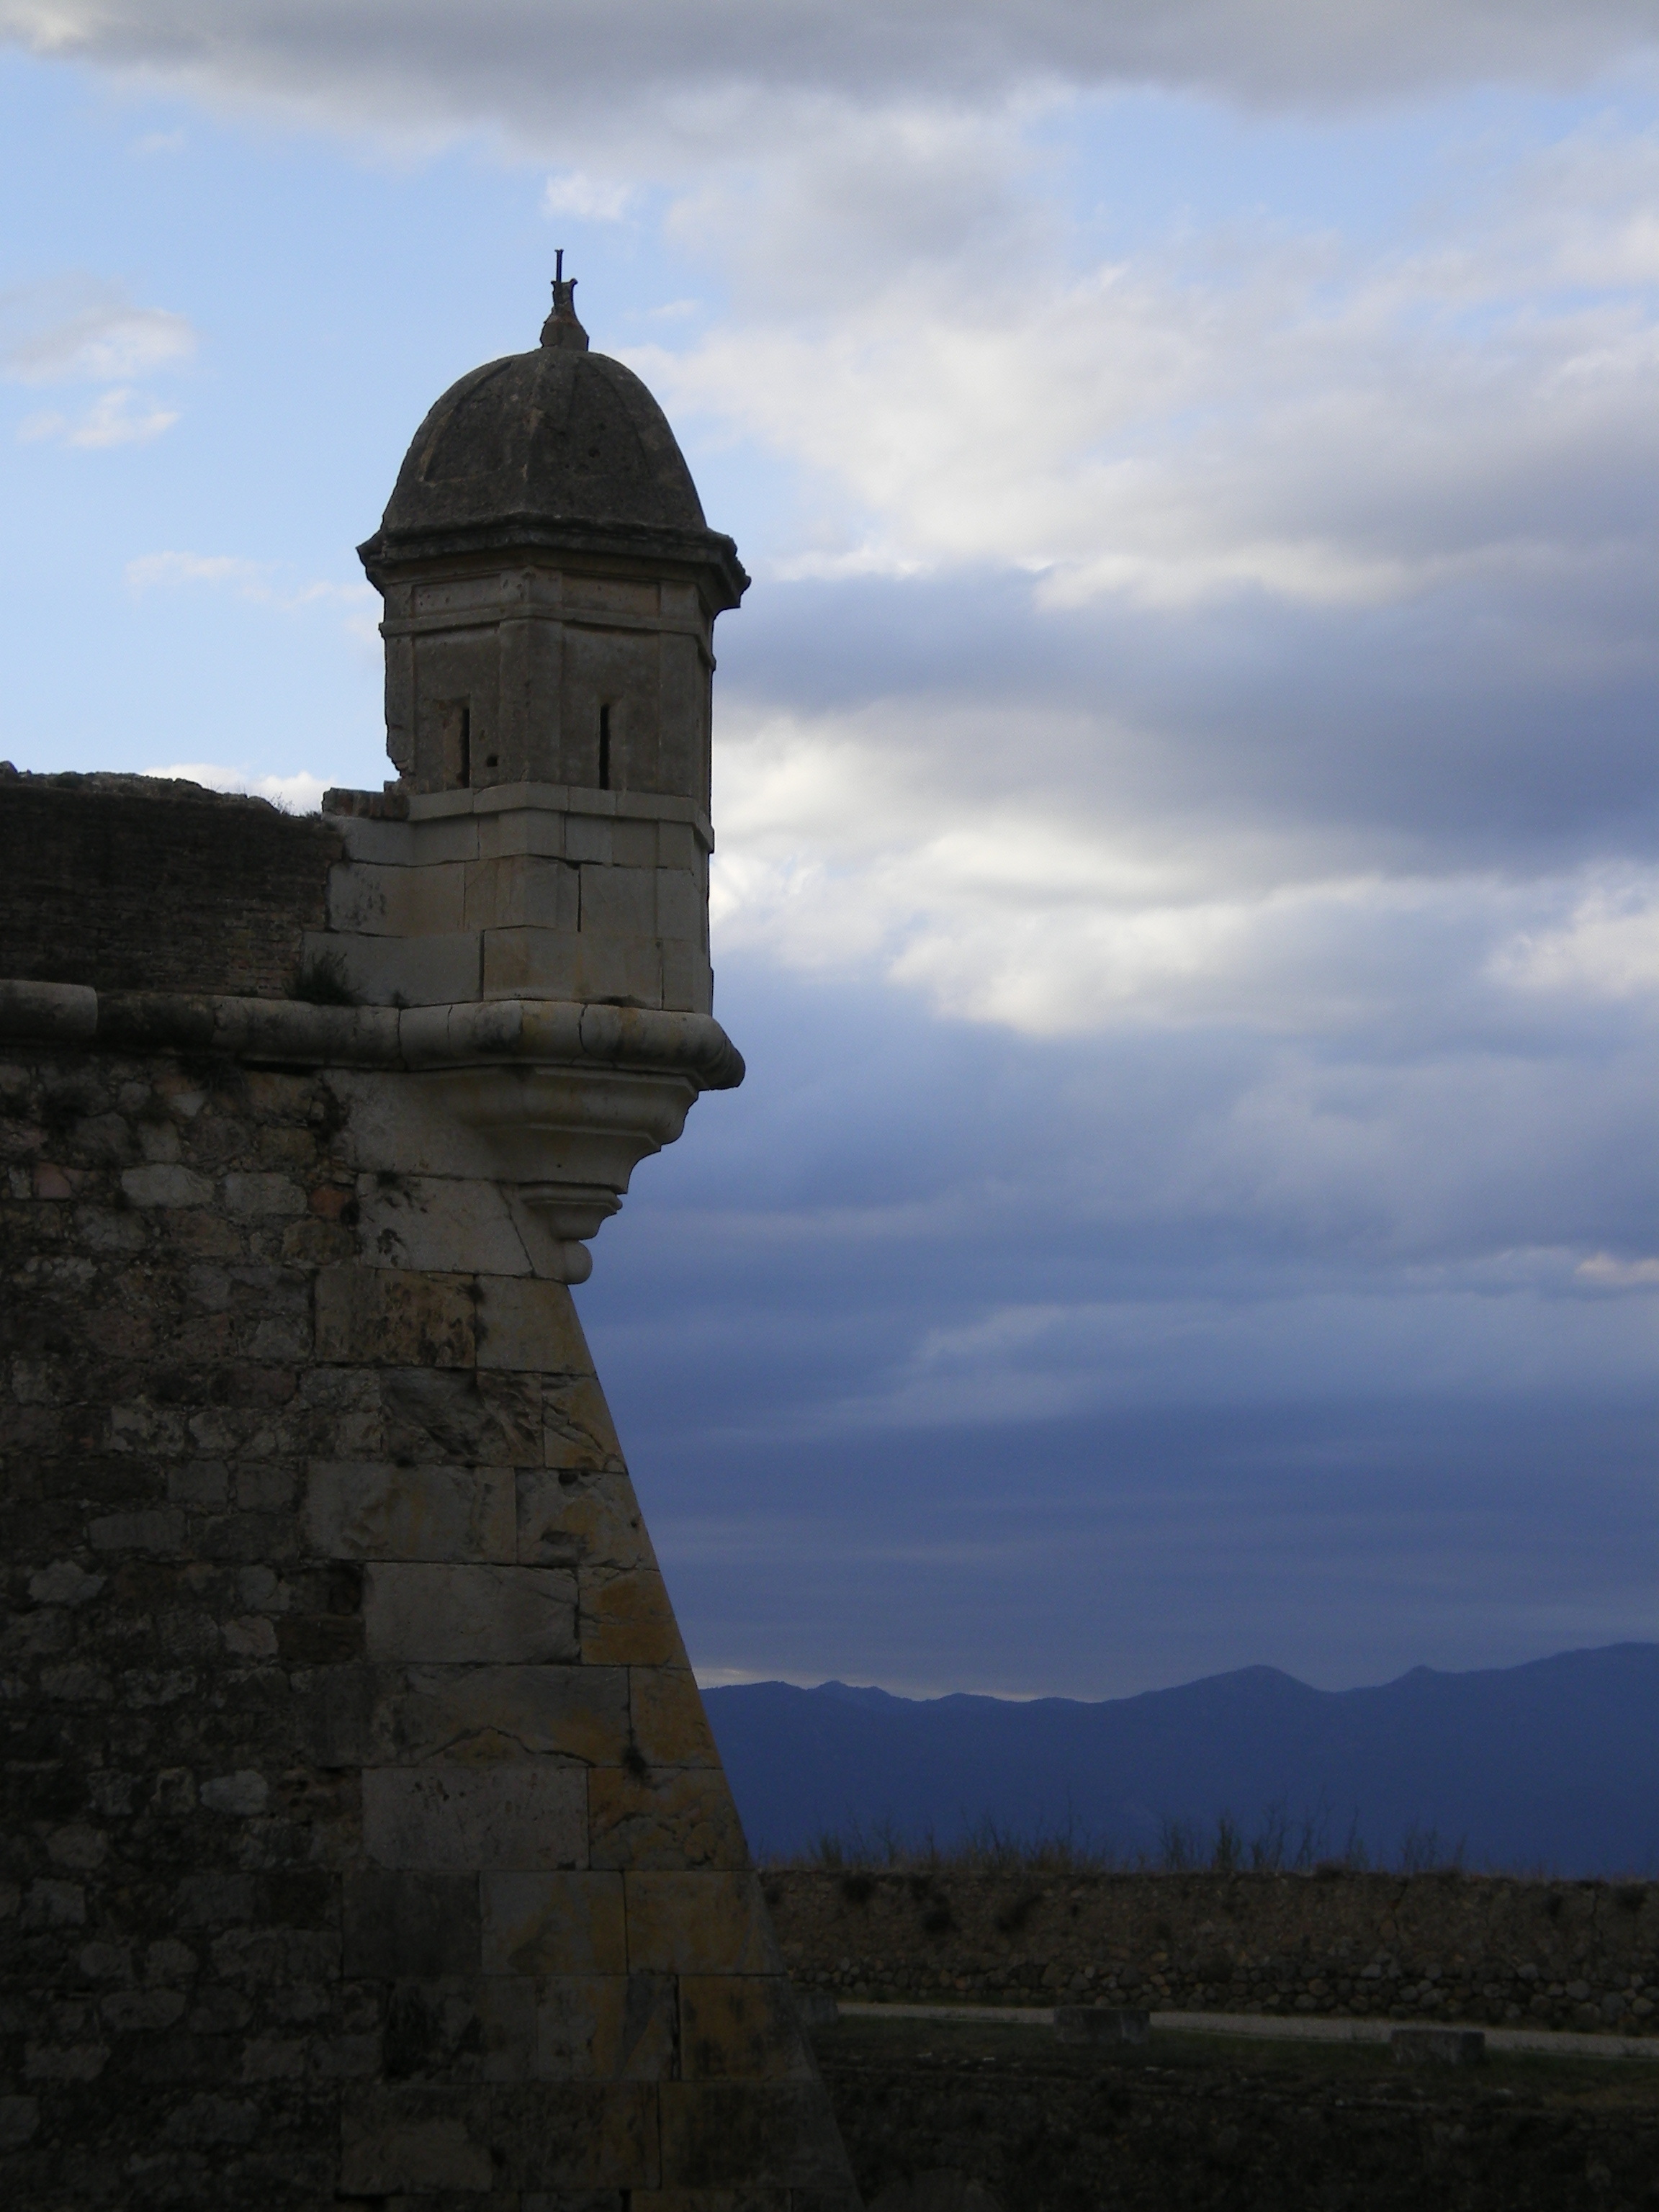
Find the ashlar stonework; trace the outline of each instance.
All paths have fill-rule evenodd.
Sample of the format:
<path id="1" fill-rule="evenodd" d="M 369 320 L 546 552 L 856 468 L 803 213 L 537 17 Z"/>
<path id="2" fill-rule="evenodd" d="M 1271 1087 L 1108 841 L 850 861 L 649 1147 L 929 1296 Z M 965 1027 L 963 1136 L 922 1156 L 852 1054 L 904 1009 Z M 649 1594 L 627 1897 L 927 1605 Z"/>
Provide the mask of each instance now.
<path id="1" fill-rule="evenodd" d="M 0 2167 L 9 2200 L 38 2208 L 374 2205 L 398 2212 L 852 2212 L 858 2201 L 569 1289 L 639 1158 L 673 1139 L 699 1093 L 738 1079 L 742 1064 L 707 1010 L 706 750 L 669 776 L 622 741 L 642 726 L 619 690 L 605 775 L 590 783 L 468 781 L 459 752 L 441 789 L 333 795 L 321 824 L 269 815 L 253 839 L 270 860 L 252 888 L 198 831 L 210 794 L 0 777 L 0 832 L 9 854 L 45 821 L 65 850 L 94 834 L 74 810 L 117 808 L 104 880 L 85 884 L 70 973 L 37 927 L 0 930 L 0 1247 L 7 1611 Z M 385 555 L 472 574 L 508 553 L 537 572 L 694 592 L 702 631 L 736 592 L 728 542 L 627 514 L 643 464 L 605 474 L 581 456 L 592 514 L 467 523 L 496 539 Z M 112 916 L 134 908 L 118 828 L 125 803 L 169 893 L 149 915 L 146 973 Z M 574 958 L 501 985 L 489 933 L 520 928 L 576 942 Z M 474 410 L 465 447 L 485 476 L 526 425 Z M 238 926 L 286 869 L 296 890 L 276 928 Z M 263 932 L 289 957 L 281 991 L 240 951 Z M 520 702 L 533 732 L 559 697 L 535 679 Z M 666 989 L 668 943 L 686 946 L 694 988 Z M 580 354 L 565 287 L 555 347 Z M 341 937 L 390 945 L 378 968 Z"/>

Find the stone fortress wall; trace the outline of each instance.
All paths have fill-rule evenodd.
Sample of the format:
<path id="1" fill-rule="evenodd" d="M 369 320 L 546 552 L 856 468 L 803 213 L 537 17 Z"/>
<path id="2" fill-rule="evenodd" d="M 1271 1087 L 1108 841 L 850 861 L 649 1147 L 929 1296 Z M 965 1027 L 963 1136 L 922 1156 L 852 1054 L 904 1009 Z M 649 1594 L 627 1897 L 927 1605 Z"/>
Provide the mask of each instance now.
<path id="1" fill-rule="evenodd" d="M 708 1012 L 706 793 L 534 782 L 330 795 L 320 820 L 146 779 L 21 776 L 0 776 L 0 1501 L 5 1595 L 0 1718 L 0 2191 L 33 2212 L 202 2205 L 217 2212 L 852 2212 L 857 2196 L 569 1290 L 640 1158 L 675 1139 L 699 1093 L 738 1081 L 743 1063 Z M 637 700 L 620 699 L 617 740 L 650 726 Z"/>
<path id="2" fill-rule="evenodd" d="M 788 1969 L 798 1987 L 853 1999 L 1042 2006 L 1082 2002 L 1173 2010 L 1314 2015 L 1659 2034 L 1659 1882 L 1550 1881 L 1444 1874 L 1094 1874 L 1070 1876 L 769 1868 L 765 1891 Z"/>
<path id="3" fill-rule="evenodd" d="M 541 1061 L 513 1061 L 526 1025 L 611 1091 L 648 1056 L 652 1084 L 677 1083 L 658 1016 L 616 1009 L 388 1009 L 210 992 L 215 917 L 229 978 L 295 952 L 295 937 L 228 928 L 249 845 L 313 901 L 342 848 L 335 830 L 198 792 L 117 792 L 90 779 L 0 779 L 0 846 L 50 830 L 52 849 L 81 849 L 77 809 L 115 820 L 115 853 L 146 870 L 175 820 L 196 867 L 192 927 L 168 950 L 168 906 L 152 902 L 145 941 L 175 992 L 100 988 L 120 931 L 89 913 L 74 981 L 0 979 L 0 1455 L 4 1463 L 4 1815 L 0 1838 L 0 2178 L 37 2212 L 192 2205 L 532 2212 L 828 2212 L 849 2202 L 848 2171 L 573 1300 L 474 1157 L 426 1157 L 441 1112 L 402 1110 L 424 1083 L 537 1078 Z M 414 1146 L 414 1171 L 385 1166 L 388 1146 Z"/>

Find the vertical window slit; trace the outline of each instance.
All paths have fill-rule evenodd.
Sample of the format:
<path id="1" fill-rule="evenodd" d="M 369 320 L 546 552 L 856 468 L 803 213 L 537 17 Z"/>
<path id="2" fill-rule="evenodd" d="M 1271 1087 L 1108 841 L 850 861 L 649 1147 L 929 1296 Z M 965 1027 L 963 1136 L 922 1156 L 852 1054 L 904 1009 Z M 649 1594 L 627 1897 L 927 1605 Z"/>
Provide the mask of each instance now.
<path id="1" fill-rule="evenodd" d="M 459 720 L 459 781 L 462 787 L 471 787 L 471 715 L 470 704 L 460 707 Z"/>
<path id="2" fill-rule="evenodd" d="M 609 790 L 611 787 L 611 706 L 607 703 L 600 705 L 599 712 L 599 788 Z"/>

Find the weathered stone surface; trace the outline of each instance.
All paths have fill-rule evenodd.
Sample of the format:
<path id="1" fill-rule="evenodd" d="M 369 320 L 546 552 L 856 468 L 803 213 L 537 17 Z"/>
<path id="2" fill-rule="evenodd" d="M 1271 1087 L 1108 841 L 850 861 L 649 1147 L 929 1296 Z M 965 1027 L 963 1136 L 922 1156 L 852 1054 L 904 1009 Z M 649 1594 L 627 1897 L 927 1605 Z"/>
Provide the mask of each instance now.
<path id="1" fill-rule="evenodd" d="M 539 1467 L 543 1461 L 540 1376 L 417 1368 L 386 1373 L 380 1378 L 380 1391 L 384 1452 L 396 1462 L 452 1462 L 500 1468 Z"/>
<path id="2" fill-rule="evenodd" d="M 477 1364 L 481 1371 L 501 1370 L 592 1376 L 592 1364 L 568 1287 L 557 1282 L 489 1278 L 480 1280 L 477 1322 Z"/>
<path id="3" fill-rule="evenodd" d="M 523 1761 L 479 1767 L 429 1765 L 366 1769 L 362 1774 L 363 1843 L 368 1858 L 385 1867 L 424 1871 L 526 1870 L 583 1866 L 588 1856 L 586 1777 L 580 1770 Z"/>
<path id="4" fill-rule="evenodd" d="M 688 1662 L 662 1577 L 653 1568 L 638 1567 L 617 1575 L 599 1570 L 585 1571 L 580 1578 L 580 1638 L 583 1656 L 589 1662 L 688 1668 Z"/>
<path id="5" fill-rule="evenodd" d="M 656 1565 L 631 1488 L 618 1467 L 602 1475 L 564 1470 L 556 1474 L 520 1473 L 517 1478 L 518 1555 L 521 1563 L 624 1572 L 639 1568 L 655 1569 Z"/>
<path id="6" fill-rule="evenodd" d="M 537 1997 L 538 2071 L 547 2079 L 660 2080 L 672 2075 L 679 2029 L 676 1983 L 672 1976 L 637 1973 L 629 1976 L 552 1975 L 538 1982 Z"/>
<path id="7" fill-rule="evenodd" d="M 756 1881 L 751 1875 L 721 1872 L 629 1872 L 624 1875 L 628 1931 L 628 1960 L 631 1969 L 684 1973 L 781 1973 L 781 1965 Z"/>
<path id="8" fill-rule="evenodd" d="M 629 1964 L 623 1877 L 611 1872 L 487 1875 L 482 1883 L 483 1954 L 486 1972 L 538 1977 L 559 1974 L 622 1976 Z"/>
<path id="9" fill-rule="evenodd" d="M 322 1268 L 316 1280 L 316 1357 L 322 1362 L 360 1365 L 471 1367 L 475 1362 L 474 1302 L 465 1284 L 444 1277 L 365 1268 L 355 1265 Z"/>
<path id="10" fill-rule="evenodd" d="M 681 1977 L 681 2073 L 686 2080 L 812 2079 L 814 2071 L 810 2055 L 799 2033 L 793 1997 L 782 1975 L 748 1976 L 727 1975 Z"/>
<path id="11" fill-rule="evenodd" d="M 365 1571 L 363 1606 L 367 1650 L 371 1659 L 424 1662 L 549 1663 L 577 1658 L 574 1577 L 562 1571 L 515 1566 L 381 1563 Z"/>
<path id="12" fill-rule="evenodd" d="M 514 1561 L 516 1557 L 516 1498 L 510 1469 L 406 1467 L 373 1462 L 313 1463 L 306 1480 L 304 1522 L 311 1549 L 326 1558 L 390 1561 Z"/>
<path id="13" fill-rule="evenodd" d="M 629 1669 L 630 1711 L 635 1741 L 641 1756 L 649 1768 L 719 1767 L 719 1756 L 696 1681 L 689 1668 L 641 1666 Z"/>
<path id="14" fill-rule="evenodd" d="M 121 775 L 9 775 L 0 778 L 0 844 L 7 856 L 0 898 L 0 968 L 7 975 L 120 989 L 227 992 L 286 998 L 297 969 L 303 930 L 322 920 L 329 868 L 343 849 L 337 832 L 314 818 L 296 818 L 256 798 L 214 793 L 193 783 Z"/>
<path id="15" fill-rule="evenodd" d="M 680 1869 L 710 1868 L 733 1871 L 746 1870 L 750 1861 L 741 1827 L 723 1773 L 714 1768 L 635 1773 L 626 1769 L 595 1768 L 589 1780 L 590 1857 L 594 1867 Z"/>
<path id="16" fill-rule="evenodd" d="M 493 2187 L 492 2114 L 489 2099 L 463 2087 L 425 2084 L 399 2087 L 379 2087 L 354 2093 L 346 2099 L 342 2113 L 340 2185 L 345 2194 L 374 2197 L 404 2189 L 426 2193 L 442 2189 L 486 2192 Z"/>
<path id="17" fill-rule="evenodd" d="M 388 2081 L 427 2080 L 452 2082 L 524 2081 L 537 2073 L 537 2014 L 535 1985 L 521 1977 L 492 1976 L 398 1981 L 391 1994 L 384 2038 L 384 2071 Z"/>
<path id="18" fill-rule="evenodd" d="M 401 1977 L 465 1976 L 479 1972 L 482 1959 L 479 1884 L 474 1874 L 452 1875 L 374 1870 L 348 1875 L 343 1884 L 343 1972 L 350 1980 L 390 1982 Z"/>
<path id="19" fill-rule="evenodd" d="M 656 2083 L 543 2081 L 532 2087 L 498 2092 L 493 2119 L 501 2180 L 507 2188 L 554 2190 L 611 2185 L 653 2187 L 662 2172 L 659 2116 L 659 2087 Z"/>
<path id="20" fill-rule="evenodd" d="M 367 1740 L 374 1760 L 407 1764 L 434 1759 L 472 1765 L 533 1757 L 589 1764 L 621 1759 L 629 1741 L 628 1675 L 623 1669 L 595 1667 L 477 1664 L 466 1666 L 376 1668 Z"/>

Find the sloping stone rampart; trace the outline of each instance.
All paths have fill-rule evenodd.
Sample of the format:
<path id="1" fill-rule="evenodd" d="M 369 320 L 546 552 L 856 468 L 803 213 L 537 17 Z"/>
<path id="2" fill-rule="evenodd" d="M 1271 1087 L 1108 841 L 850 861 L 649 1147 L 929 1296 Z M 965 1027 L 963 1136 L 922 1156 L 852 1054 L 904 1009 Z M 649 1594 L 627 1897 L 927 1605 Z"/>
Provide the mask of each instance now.
<path id="1" fill-rule="evenodd" d="M 0 1451 L 4 1454 L 4 1829 L 0 1854 L 0 2187 L 35 2212 L 174 2205 L 319 2212 L 341 2202 L 503 2212 L 823 2212 L 853 2203 L 844 2160 L 569 1291 L 560 1281 L 368 1263 L 346 1111 L 329 1073 L 251 1068 L 222 1055 L 123 1052 L 0 1040 Z"/>
<path id="2" fill-rule="evenodd" d="M 1449 1874 L 1091 1874 L 1075 1876 L 769 1869 L 766 1891 L 787 1967 L 798 1987 L 845 1997 L 1025 2005 L 1082 2002 L 1173 2010 L 1327 2015 L 1659 2033 L 1659 1882 L 1545 1881 Z"/>

